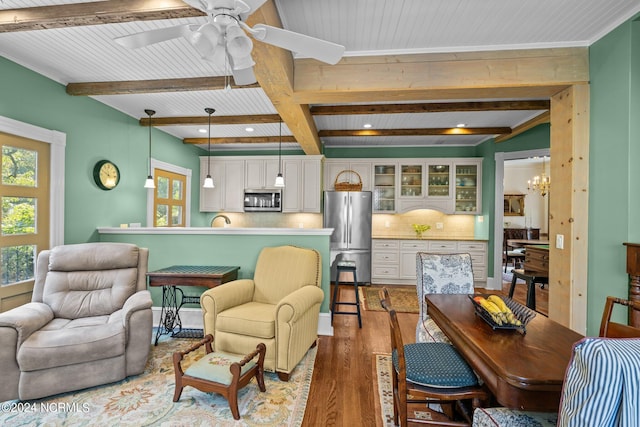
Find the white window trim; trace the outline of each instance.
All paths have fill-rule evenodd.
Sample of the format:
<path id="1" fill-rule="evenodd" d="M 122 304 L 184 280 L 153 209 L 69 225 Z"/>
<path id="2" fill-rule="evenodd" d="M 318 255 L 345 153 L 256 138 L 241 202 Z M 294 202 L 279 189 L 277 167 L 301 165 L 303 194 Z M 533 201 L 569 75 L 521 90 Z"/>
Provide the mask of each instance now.
<path id="1" fill-rule="evenodd" d="M 52 247 L 64 244 L 64 216 L 65 172 L 65 160 L 66 134 L 62 132 L 47 129 L 5 117 L 0 115 L 0 132 L 27 138 L 51 144 L 50 151 L 50 228 L 49 246 Z"/>
<path id="2" fill-rule="evenodd" d="M 191 208 L 191 184 L 192 170 L 151 158 L 151 171 L 155 170 L 156 168 L 179 174 L 186 176 L 185 201 L 186 206 L 185 219 L 185 226 L 190 228 Z M 147 189 L 147 216 L 146 221 L 147 227 L 153 227 L 154 205 L 154 193 L 155 189 Z"/>

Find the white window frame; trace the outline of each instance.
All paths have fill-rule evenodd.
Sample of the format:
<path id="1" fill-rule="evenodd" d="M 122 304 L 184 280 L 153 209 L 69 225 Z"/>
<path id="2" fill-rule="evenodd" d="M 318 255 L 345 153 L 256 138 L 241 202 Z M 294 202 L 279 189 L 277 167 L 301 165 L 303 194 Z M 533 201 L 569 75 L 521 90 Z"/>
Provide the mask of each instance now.
<path id="1" fill-rule="evenodd" d="M 66 134 L 62 132 L 51 130 L 5 117 L 0 115 L 0 132 L 31 139 L 50 144 L 50 163 L 49 167 L 50 175 L 50 224 L 49 246 L 50 248 L 64 244 L 64 222 L 65 164 Z"/>
<path id="2" fill-rule="evenodd" d="M 151 170 L 160 169 L 174 173 L 183 175 L 186 177 L 185 200 L 185 227 L 190 227 L 191 223 L 191 188 L 192 170 L 151 158 Z M 152 228 L 154 223 L 154 199 L 155 189 L 147 189 L 147 209 L 146 226 Z"/>

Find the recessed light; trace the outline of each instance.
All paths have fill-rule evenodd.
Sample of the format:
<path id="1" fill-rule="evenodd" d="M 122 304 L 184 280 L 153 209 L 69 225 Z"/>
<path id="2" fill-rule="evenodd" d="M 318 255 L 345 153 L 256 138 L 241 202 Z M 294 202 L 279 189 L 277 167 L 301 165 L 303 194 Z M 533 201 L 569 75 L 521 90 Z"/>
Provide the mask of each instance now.
<path id="1" fill-rule="evenodd" d="M 197 132 L 202 133 L 207 133 L 207 129 L 201 129 L 203 128 L 197 130 L 199 131 Z"/>
<path id="2" fill-rule="evenodd" d="M 455 126 L 459 128 L 460 128 L 468 126 L 464 123 L 459 123 Z"/>
<path id="3" fill-rule="evenodd" d="M 253 132 L 254 130 L 254 128 L 252 127 L 247 127 L 246 126 L 245 131 L 249 132 Z"/>
<path id="4" fill-rule="evenodd" d="M 368 123 L 366 123 L 362 126 L 365 128 L 367 128 L 367 129 L 372 127 L 372 124 Z"/>

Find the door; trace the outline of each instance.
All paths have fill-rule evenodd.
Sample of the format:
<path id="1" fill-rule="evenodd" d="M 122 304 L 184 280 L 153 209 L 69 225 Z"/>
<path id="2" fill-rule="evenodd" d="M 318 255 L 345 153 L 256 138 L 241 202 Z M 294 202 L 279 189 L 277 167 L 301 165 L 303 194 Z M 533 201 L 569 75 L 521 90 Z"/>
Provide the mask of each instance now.
<path id="1" fill-rule="evenodd" d="M 350 249 L 363 249 L 370 250 L 371 246 L 371 236 L 372 220 L 371 216 L 372 200 L 370 192 L 348 192 L 349 202 L 347 213 L 348 217 L 347 246 Z"/>
<path id="2" fill-rule="evenodd" d="M 330 247 L 333 249 L 347 249 L 347 240 L 348 225 L 347 221 L 348 199 L 348 192 L 325 192 L 324 207 L 324 227 L 334 229 L 330 239 Z"/>

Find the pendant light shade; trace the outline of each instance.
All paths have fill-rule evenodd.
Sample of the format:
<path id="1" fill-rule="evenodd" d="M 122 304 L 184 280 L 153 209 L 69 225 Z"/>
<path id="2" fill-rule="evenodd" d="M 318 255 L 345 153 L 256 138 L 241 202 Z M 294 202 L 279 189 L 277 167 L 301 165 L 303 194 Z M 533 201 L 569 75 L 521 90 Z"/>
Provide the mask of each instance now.
<path id="1" fill-rule="evenodd" d="M 151 116 L 155 115 L 155 110 L 145 109 L 145 113 L 148 115 L 149 119 L 148 127 L 149 133 L 149 148 L 148 163 L 149 161 L 148 168 L 148 176 L 143 187 L 149 189 L 154 189 L 155 187 L 154 179 L 152 175 L 151 156 Z"/>
<path id="2" fill-rule="evenodd" d="M 209 115 L 208 122 L 208 166 L 207 173 L 206 177 L 203 182 L 203 188 L 207 188 L 211 189 L 215 187 L 213 180 L 210 174 L 210 165 L 211 143 L 211 116 L 216 110 L 212 108 L 205 108 L 205 112 Z"/>
<path id="3" fill-rule="evenodd" d="M 280 120 L 279 127 L 280 125 L 279 136 L 279 160 L 278 158 L 279 165 L 279 171 L 275 180 L 274 187 L 279 188 L 284 188 L 285 184 L 284 179 L 282 174 L 282 170 L 281 166 L 282 166 L 281 156 L 282 134 L 282 120 Z"/>

